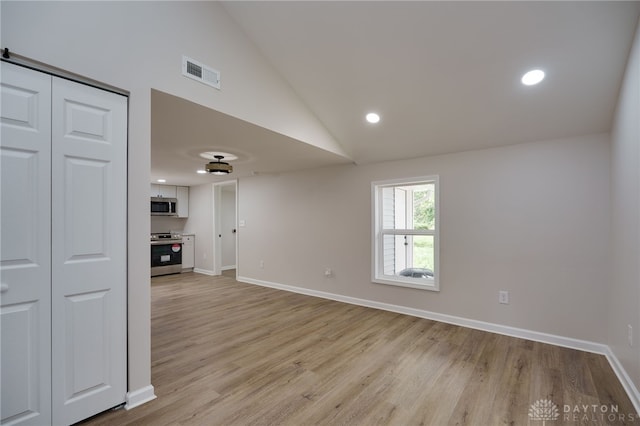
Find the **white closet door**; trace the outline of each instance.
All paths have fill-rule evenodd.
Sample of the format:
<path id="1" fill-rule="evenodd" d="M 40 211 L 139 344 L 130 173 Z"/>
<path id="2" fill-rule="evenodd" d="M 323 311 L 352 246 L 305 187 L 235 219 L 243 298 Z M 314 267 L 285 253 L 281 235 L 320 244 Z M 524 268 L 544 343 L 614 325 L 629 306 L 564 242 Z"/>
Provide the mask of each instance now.
<path id="1" fill-rule="evenodd" d="M 126 97 L 54 77 L 52 93 L 52 308 L 53 424 L 70 424 L 124 402 L 126 391 L 126 207 L 127 101 Z"/>
<path id="2" fill-rule="evenodd" d="M 51 76 L 2 62 L 0 72 L 1 99 L 0 120 L 0 350 L 1 363 L 0 404 L 1 424 L 40 425 L 49 424 L 51 417 L 51 309 L 50 216 Z"/>

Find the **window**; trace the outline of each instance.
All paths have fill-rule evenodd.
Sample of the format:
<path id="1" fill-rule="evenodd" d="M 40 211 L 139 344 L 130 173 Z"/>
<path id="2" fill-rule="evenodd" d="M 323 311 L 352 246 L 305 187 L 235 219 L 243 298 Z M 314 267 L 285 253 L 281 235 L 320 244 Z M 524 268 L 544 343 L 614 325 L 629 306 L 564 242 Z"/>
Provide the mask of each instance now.
<path id="1" fill-rule="evenodd" d="M 419 178 L 377 182 L 372 182 L 374 220 L 373 221 L 373 261 L 372 282 L 395 285 L 438 291 L 439 287 L 438 272 L 438 230 L 439 226 L 438 211 L 438 184 L 437 175 Z"/>

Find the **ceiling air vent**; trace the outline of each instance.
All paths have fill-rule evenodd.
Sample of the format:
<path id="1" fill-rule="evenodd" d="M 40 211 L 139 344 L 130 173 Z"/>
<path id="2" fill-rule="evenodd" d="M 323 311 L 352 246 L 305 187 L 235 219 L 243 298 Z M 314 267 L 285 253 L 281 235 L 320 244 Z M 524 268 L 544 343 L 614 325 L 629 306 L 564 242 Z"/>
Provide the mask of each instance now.
<path id="1" fill-rule="evenodd" d="M 220 72 L 199 62 L 185 56 L 183 56 L 182 63 L 182 74 L 186 77 L 193 79 L 218 89 L 220 89 Z"/>

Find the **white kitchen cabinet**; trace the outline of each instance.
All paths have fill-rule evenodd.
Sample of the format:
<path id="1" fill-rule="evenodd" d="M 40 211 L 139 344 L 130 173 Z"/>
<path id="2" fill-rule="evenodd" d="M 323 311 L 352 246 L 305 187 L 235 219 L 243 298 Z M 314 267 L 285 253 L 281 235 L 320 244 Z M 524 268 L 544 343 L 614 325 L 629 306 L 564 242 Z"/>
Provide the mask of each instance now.
<path id="1" fill-rule="evenodd" d="M 151 184 L 151 194 L 150 192 L 151 197 L 177 198 L 177 191 L 176 186 L 169 185 Z"/>
<path id="2" fill-rule="evenodd" d="M 189 187 L 179 186 L 176 189 L 176 197 L 178 201 L 177 204 L 177 214 L 179 218 L 188 218 L 189 214 Z"/>
<path id="3" fill-rule="evenodd" d="M 195 263 L 195 235 L 183 235 L 182 239 L 183 241 L 182 266 L 183 271 L 188 270 L 193 270 Z"/>

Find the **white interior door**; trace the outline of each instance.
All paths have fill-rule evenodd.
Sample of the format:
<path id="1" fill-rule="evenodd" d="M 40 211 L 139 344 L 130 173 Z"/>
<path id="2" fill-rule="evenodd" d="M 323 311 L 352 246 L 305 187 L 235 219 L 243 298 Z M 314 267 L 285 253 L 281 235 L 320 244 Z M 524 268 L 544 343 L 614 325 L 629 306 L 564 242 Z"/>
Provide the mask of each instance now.
<path id="1" fill-rule="evenodd" d="M 53 419 L 53 424 L 71 424 L 124 402 L 126 391 L 126 207 L 127 97 L 53 77 L 52 93 L 52 309 Z"/>
<path id="2" fill-rule="evenodd" d="M 49 75 L 2 62 L 1 66 L 0 157 L 0 334 L 1 363 L 0 404 L 1 424 L 42 425 L 50 423 L 51 415 L 51 243 L 50 220 L 51 84 Z"/>
<path id="3" fill-rule="evenodd" d="M 236 186 L 233 182 L 232 184 L 222 186 L 221 197 L 221 229 L 219 233 L 222 235 L 221 242 L 221 270 L 235 269 L 236 267 L 236 208 Z"/>

